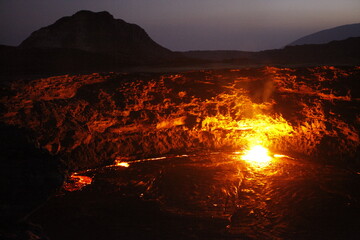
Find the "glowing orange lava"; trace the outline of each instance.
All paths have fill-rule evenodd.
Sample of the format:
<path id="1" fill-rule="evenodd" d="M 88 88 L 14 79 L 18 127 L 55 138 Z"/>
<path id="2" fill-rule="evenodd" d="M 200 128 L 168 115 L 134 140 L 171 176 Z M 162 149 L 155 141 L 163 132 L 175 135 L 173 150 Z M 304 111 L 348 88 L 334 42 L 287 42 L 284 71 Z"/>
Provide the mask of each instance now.
<path id="1" fill-rule="evenodd" d="M 76 173 L 75 173 L 71 175 L 67 182 L 63 185 L 64 190 L 69 191 L 76 191 L 80 190 L 84 187 L 91 184 L 92 182 L 92 178 L 87 176 L 84 176 L 76 175 Z"/>
<path id="2" fill-rule="evenodd" d="M 248 150 L 245 153 L 241 158 L 243 160 L 252 164 L 254 164 L 260 166 L 268 165 L 271 162 L 272 158 L 273 157 L 269 156 L 269 152 L 268 149 L 262 146 L 258 145 L 252 147 Z"/>
<path id="3" fill-rule="evenodd" d="M 130 166 L 130 164 L 126 162 L 118 162 L 117 161 L 116 166 L 125 167 L 126 167 L 126 168 Z"/>

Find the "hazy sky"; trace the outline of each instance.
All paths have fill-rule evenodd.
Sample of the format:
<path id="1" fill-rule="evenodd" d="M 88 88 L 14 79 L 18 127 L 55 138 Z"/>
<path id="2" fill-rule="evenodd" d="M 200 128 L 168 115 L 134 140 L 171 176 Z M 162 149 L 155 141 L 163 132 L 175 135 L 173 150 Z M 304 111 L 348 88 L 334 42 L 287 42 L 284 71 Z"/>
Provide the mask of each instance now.
<path id="1" fill-rule="evenodd" d="M 17 45 L 34 31 L 40 28 L 51 24 L 61 17 L 71 15 L 80 10 L 108 11 L 116 18 L 120 18 L 128 22 L 137 24 L 144 28 L 149 35 L 157 42 L 163 46 L 173 50 L 259 50 L 275 48 L 279 48 L 305 35 L 321 30 L 341 25 L 360 22 L 360 0 L 0 0 L 0 44 Z"/>

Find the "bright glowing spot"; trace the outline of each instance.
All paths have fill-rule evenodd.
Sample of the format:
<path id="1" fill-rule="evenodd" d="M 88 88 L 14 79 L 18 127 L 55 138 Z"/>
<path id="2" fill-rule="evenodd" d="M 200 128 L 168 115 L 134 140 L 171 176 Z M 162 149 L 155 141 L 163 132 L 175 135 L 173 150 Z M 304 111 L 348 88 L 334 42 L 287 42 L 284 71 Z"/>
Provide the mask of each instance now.
<path id="1" fill-rule="evenodd" d="M 295 159 L 286 155 L 276 154 L 274 154 L 274 157 L 277 158 L 282 158 Z"/>
<path id="2" fill-rule="evenodd" d="M 128 167 L 131 165 L 129 163 L 125 162 L 120 162 L 116 163 L 116 166 L 124 167 Z"/>
<path id="3" fill-rule="evenodd" d="M 254 164 L 258 164 L 262 165 L 267 164 L 271 161 L 272 158 L 269 156 L 268 149 L 265 148 L 259 145 L 255 145 L 257 146 L 254 146 L 250 149 L 246 151 L 244 155 L 242 156 L 242 160 L 244 160 L 250 163 Z"/>

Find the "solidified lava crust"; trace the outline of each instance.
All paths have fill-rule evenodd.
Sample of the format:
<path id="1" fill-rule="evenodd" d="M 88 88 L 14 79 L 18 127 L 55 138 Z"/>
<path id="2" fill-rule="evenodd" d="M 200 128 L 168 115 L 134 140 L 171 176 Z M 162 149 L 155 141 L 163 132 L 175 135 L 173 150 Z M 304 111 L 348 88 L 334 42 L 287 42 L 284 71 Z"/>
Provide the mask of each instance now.
<path id="1" fill-rule="evenodd" d="M 201 150 L 241 150 L 255 134 L 264 131 L 260 141 L 267 141 L 267 147 L 274 150 L 307 156 L 316 161 L 321 160 L 326 162 L 359 165 L 359 108 L 360 92 L 359 83 L 360 71 L 359 67 L 336 67 L 327 66 L 308 68 L 279 68 L 271 67 L 228 70 L 217 70 L 197 71 L 174 74 L 140 73 L 129 74 L 123 73 L 110 73 L 83 75 L 66 75 L 34 80 L 29 82 L 13 81 L 1 98 L 3 111 L 1 122 L 29 129 L 33 132 L 31 137 L 43 148 L 52 154 L 60 154 L 71 170 L 82 169 L 112 163 L 118 156 L 127 157 L 148 157 L 171 153 L 183 153 Z M 263 122 L 275 126 L 267 132 Z"/>

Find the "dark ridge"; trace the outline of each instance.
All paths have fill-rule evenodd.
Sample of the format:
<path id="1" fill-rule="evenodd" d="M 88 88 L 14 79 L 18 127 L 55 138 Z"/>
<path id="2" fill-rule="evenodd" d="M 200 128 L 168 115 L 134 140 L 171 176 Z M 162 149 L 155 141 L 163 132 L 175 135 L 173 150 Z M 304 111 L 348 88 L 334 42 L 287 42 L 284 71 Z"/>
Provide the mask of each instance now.
<path id="1" fill-rule="evenodd" d="M 352 38 L 339 41 L 335 41 L 325 44 L 314 44 L 294 46 L 288 46 L 282 49 L 276 49 L 257 52 L 231 51 L 195 51 L 183 52 L 182 54 L 187 57 L 198 58 L 200 59 L 231 64 L 246 65 L 261 64 L 259 65 L 275 64 L 290 65 L 294 64 L 315 65 L 323 65 L 327 64 L 338 65 L 353 65 L 360 64 L 360 37 Z"/>
<path id="2" fill-rule="evenodd" d="M 344 40 L 351 37 L 360 37 L 360 23 L 355 23 L 357 24 L 352 24 L 344 25 L 324 30 L 305 36 L 289 44 L 289 46 L 299 45 L 310 44 L 323 44 L 328 43 L 332 41 L 339 40 Z"/>

